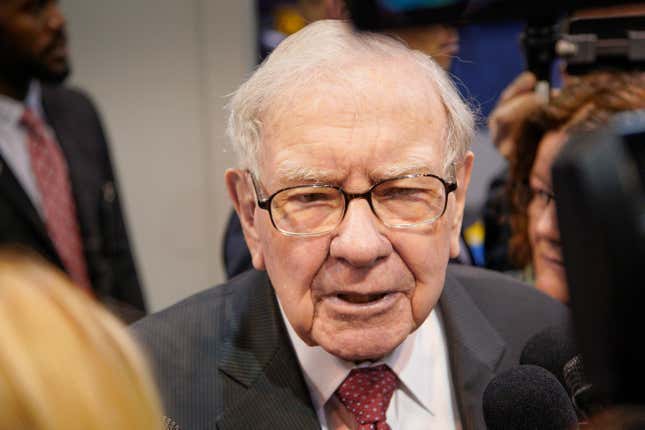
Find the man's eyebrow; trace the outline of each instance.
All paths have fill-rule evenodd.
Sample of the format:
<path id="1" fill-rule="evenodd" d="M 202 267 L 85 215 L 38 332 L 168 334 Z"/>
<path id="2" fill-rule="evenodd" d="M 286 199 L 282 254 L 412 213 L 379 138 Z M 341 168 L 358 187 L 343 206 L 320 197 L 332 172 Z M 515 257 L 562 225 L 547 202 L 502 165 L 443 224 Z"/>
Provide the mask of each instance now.
<path id="1" fill-rule="evenodd" d="M 338 170 L 332 169 L 323 169 L 291 165 L 293 164 L 287 162 L 279 166 L 276 170 L 276 174 L 280 181 L 287 184 L 314 183 L 325 183 L 336 184 L 340 179 L 342 174 Z"/>
<path id="2" fill-rule="evenodd" d="M 432 173 L 441 176 L 444 172 L 434 170 L 428 160 L 412 159 L 407 161 L 398 163 L 392 165 L 381 167 L 374 169 L 369 173 L 370 179 L 376 182 L 385 179 L 413 174 L 424 173 Z"/>

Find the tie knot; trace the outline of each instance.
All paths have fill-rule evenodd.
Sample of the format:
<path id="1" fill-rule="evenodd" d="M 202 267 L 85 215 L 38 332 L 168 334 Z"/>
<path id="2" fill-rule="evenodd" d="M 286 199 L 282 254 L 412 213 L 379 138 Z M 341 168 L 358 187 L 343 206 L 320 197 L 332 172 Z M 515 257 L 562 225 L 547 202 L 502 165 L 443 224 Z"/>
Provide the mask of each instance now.
<path id="1" fill-rule="evenodd" d="M 386 412 L 393 394 L 398 385 L 398 378 L 388 366 L 384 365 L 379 366 L 353 369 L 336 391 L 338 398 L 352 414 L 362 428 L 386 428 Z"/>
<path id="2" fill-rule="evenodd" d="M 43 128 L 43 123 L 41 119 L 30 109 L 26 108 L 23 113 L 20 119 L 20 123 L 27 128 L 28 131 L 38 133 L 42 132 Z"/>

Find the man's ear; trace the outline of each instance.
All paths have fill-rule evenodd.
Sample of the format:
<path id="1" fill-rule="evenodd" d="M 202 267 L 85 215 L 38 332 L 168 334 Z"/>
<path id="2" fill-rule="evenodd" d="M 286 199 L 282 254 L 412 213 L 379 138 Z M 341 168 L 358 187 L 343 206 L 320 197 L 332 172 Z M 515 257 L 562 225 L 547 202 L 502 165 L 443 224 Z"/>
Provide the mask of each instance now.
<path id="1" fill-rule="evenodd" d="M 460 252 L 460 240 L 463 217 L 466 199 L 467 191 L 470 180 L 474 158 L 474 154 L 468 150 L 461 163 L 457 166 L 456 177 L 458 187 L 455 193 L 455 205 L 450 222 L 451 233 L 450 246 L 450 257 L 455 258 L 459 256 Z"/>
<path id="2" fill-rule="evenodd" d="M 247 171 L 238 169 L 228 169 L 225 173 L 225 181 L 228 192 L 235 209 L 240 220 L 244 236 L 251 255 L 254 268 L 264 271 L 265 267 L 261 244 L 256 217 L 256 198 L 251 181 L 250 175 Z"/>

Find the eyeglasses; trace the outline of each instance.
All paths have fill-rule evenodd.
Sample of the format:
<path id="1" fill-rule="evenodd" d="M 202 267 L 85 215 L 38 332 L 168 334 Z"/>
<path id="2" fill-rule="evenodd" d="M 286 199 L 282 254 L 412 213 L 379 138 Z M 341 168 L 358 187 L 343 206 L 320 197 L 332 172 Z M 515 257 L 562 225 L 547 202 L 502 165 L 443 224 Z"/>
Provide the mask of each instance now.
<path id="1" fill-rule="evenodd" d="M 366 198 L 372 211 L 386 226 L 394 228 L 409 228 L 433 223 L 443 215 L 446 209 L 448 195 L 457 189 L 457 183 L 449 182 L 434 174 L 413 174 L 387 179 L 377 183 L 364 193 L 352 194 L 345 191 L 340 187 L 328 184 L 315 184 L 289 187 L 279 190 L 265 199 L 261 199 L 256 180 L 251 173 L 253 185 L 256 193 L 258 206 L 268 211 L 274 227 L 283 234 L 289 236 L 314 236 L 326 234 L 335 229 L 343 219 L 350 201 L 357 198 Z"/>

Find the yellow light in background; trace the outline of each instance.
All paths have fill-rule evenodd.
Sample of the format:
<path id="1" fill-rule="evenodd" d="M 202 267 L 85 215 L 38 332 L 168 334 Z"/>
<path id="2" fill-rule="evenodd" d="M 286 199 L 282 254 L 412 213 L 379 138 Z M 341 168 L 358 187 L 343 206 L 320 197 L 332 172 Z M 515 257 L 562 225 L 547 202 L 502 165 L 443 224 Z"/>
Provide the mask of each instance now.
<path id="1" fill-rule="evenodd" d="M 303 28 L 306 24 L 306 21 L 297 8 L 292 6 L 280 6 L 274 11 L 275 21 L 275 29 L 287 36 L 296 32 Z"/>

